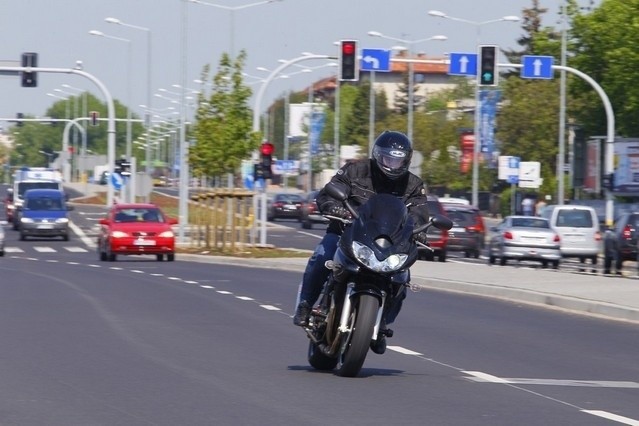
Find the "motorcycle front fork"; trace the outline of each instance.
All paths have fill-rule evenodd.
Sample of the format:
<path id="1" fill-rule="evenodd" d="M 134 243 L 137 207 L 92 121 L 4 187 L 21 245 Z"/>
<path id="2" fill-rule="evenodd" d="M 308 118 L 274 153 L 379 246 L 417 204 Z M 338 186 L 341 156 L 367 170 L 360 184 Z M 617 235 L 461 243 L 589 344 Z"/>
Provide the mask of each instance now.
<path id="1" fill-rule="evenodd" d="M 352 323 L 349 319 L 352 311 L 352 296 L 355 283 L 349 283 L 346 290 L 340 319 L 339 328 L 340 333 L 351 332 Z M 384 311 L 387 296 L 386 292 L 382 292 L 382 300 L 376 316 L 376 320 L 371 339 L 376 341 L 380 329 Z"/>

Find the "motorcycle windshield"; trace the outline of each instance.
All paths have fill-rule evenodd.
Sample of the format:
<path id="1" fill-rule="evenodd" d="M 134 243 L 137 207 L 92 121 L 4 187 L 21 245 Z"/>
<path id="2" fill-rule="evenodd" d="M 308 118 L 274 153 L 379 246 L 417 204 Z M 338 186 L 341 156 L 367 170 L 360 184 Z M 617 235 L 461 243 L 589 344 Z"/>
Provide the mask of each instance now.
<path id="1" fill-rule="evenodd" d="M 407 253 L 410 249 L 412 232 L 414 225 L 412 218 L 408 215 L 408 211 L 402 200 L 397 197 L 387 194 L 376 194 L 358 209 L 359 218 L 353 222 L 344 234 L 347 244 L 354 241 L 364 244 L 374 250 L 377 258 L 381 260 L 394 253 Z M 390 240 L 391 245 L 381 245 L 375 242 L 380 238 Z"/>

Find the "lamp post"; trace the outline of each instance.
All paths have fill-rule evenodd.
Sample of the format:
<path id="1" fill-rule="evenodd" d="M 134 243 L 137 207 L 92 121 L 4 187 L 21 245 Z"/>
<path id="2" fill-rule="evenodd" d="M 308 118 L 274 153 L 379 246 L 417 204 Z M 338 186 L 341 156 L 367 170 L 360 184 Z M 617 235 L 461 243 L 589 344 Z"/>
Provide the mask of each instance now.
<path id="1" fill-rule="evenodd" d="M 131 40 L 106 34 L 100 31 L 92 30 L 88 34 L 96 36 L 127 43 L 127 125 L 126 148 L 126 157 L 129 162 L 131 160 L 132 152 L 132 146 L 131 141 L 132 137 L 131 92 L 131 75 L 132 67 Z"/>
<path id="2" fill-rule="evenodd" d="M 206 2 L 199 0 L 188 0 L 189 2 L 198 4 L 217 8 L 226 10 L 230 12 L 230 56 L 233 57 L 234 55 L 234 33 L 235 19 L 234 14 L 236 10 L 246 9 L 255 6 L 277 2 L 284 0 L 265 0 L 246 4 L 237 6 L 229 6 L 218 4 Z"/>
<path id="3" fill-rule="evenodd" d="M 399 42 L 407 46 L 409 63 L 408 61 L 408 94 L 407 127 L 407 135 L 409 140 L 413 141 L 413 127 L 414 105 L 414 65 L 412 61 L 412 46 L 419 43 L 430 41 L 444 41 L 448 39 L 448 37 L 443 35 L 435 35 L 430 37 L 417 40 L 409 40 L 388 36 L 376 31 L 369 31 L 367 35 L 374 37 L 379 37 L 385 39 Z"/>
<path id="4" fill-rule="evenodd" d="M 147 36 L 147 99 L 146 103 L 150 108 L 152 107 L 151 96 L 152 74 L 151 75 L 152 63 L 152 46 L 151 48 L 152 40 L 152 33 L 150 29 L 145 27 L 130 24 L 124 22 L 119 19 L 111 17 L 104 18 L 106 22 L 146 32 Z M 145 171 L 148 175 L 152 173 L 153 169 L 150 159 L 150 145 L 148 142 L 145 154 Z M 145 127 L 150 127 L 151 123 L 150 116 L 147 112 L 145 115 Z"/>
<path id="5" fill-rule="evenodd" d="M 474 127 L 473 171 L 472 182 L 472 205 L 479 206 L 479 168 L 480 138 L 480 91 L 479 86 L 476 82 L 475 91 L 475 104 Z M 479 47 L 481 35 L 481 27 L 491 23 L 504 22 L 517 22 L 521 19 L 517 16 L 510 15 L 495 19 L 484 21 L 473 21 L 451 16 L 437 10 L 429 10 L 428 15 L 435 17 L 441 18 L 464 23 L 475 26 L 476 30 L 476 45 Z"/>

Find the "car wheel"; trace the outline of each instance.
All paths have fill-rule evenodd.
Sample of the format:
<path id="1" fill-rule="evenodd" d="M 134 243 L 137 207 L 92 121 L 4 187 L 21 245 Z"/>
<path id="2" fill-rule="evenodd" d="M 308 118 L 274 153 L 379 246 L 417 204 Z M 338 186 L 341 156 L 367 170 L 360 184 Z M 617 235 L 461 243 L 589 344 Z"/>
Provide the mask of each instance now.
<path id="1" fill-rule="evenodd" d="M 545 260 L 543 260 L 542 263 L 542 268 L 544 268 L 544 269 L 548 267 L 548 262 Z"/>
<path id="2" fill-rule="evenodd" d="M 441 262 L 445 262 L 447 257 L 447 253 L 446 250 L 442 250 L 438 256 L 438 261 Z"/>
<path id="3" fill-rule="evenodd" d="M 488 258 L 488 262 L 490 265 L 494 265 L 496 260 L 495 256 L 489 254 Z"/>
<path id="4" fill-rule="evenodd" d="M 554 260 L 556 261 L 552 261 L 552 268 L 554 269 L 558 269 L 559 267 L 559 260 Z"/>
<path id="5" fill-rule="evenodd" d="M 476 249 L 473 254 L 473 257 L 476 259 L 480 257 L 480 250 L 478 249 Z"/>
<path id="6" fill-rule="evenodd" d="M 0 257 L 3 257 L 5 255 L 5 251 L 4 250 L 0 250 Z"/>
<path id="7" fill-rule="evenodd" d="M 26 236 L 25 234 L 21 232 L 19 236 L 20 241 L 24 241 L 26 240 Z"/>
<path id="8" fill-rule="evenodd" d="M 64 234 L 62 237 L 63 241 L 69 241 L 69 236 L 68 234 Z"/>
<path id="9" fill-rule="evenodd" d="M 312 227 L 312 223 L 311 225 L 310 221 L 302 221 L 301 223 L 301 227 L 304 229 L 311 229 Z"/>
<path id="10" fill-rule="evenodd" d="M 98 244 L 98 248 L 99 260 L 102 261 L 106 261 L 107 259 L 107 255 L 105 251 L 103 251 L 102 246 L 99 242 Z"/>
<path id="11" fill-rule="evenodd" d="M 470 257 L 470 253 L 469 251 L 465 251 L 464 254 L 464 255 L 466 258 Z"/>
<path id="12" fill-rule="evenodd" d="M 507 263 L 507 258 L 502 256 L 501 258 L 500 256 L 500 262 L 499 262 L 501 266 L 505 266 Z"/>
<path id="13" fill-rule="evenodd" d="M 175 260 L 175 255 L 174 253 L 170 253 L 168 254 L 167 255 L 167 261 L 171 262 Z"/>
<path id="14" fill-rule="evenodd" d="M 163 255 L 161 254 L 157 254 L 156 256 L 156 260 L 159 261 L 163 261 Z"/>

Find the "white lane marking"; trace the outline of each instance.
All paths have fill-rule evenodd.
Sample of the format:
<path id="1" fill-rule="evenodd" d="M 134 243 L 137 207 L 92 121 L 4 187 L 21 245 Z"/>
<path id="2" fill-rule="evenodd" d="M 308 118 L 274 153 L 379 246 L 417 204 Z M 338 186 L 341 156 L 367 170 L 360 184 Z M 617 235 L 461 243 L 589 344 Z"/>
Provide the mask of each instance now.
<path id="1" fill-rule="evenodd" d="M 88 267 L 95 268 L 99 268 L 102 266 L 100 265 L 94 264 L 91 264 L 87 265 Z"/>
<path id="2" fill-rule="evenodd" d="M 58 261 L 56 260 L 46 260 L 46 262 L 51 263 L 58 263 Z"/>
<path id="3" fill-rule="evenodd" d="M 214 289 L 214 287 L 206 285 L 200 285 L 201 288 L 210 289 Z"/>
<path id="4" fill-rule="evenodd" d="M 414 355 L 419 356 L 423 355 L 423 354 L 408 349 L 400 346 L 387 346 L 387 349 L 392 350 L 396 352 L 408 355 Z"/>
<path id="5" fill-rule="evenodd" d="M 141 270 L 130 270 L 130 272 L 140 274 L 144 274 L 145 272 Z"/>
<path id="6" fill-rule="evenodd" d="M 237 296 L 235 297 L 241 300 L 248 301 L 253 301 L 254 299 L 250 297 L 244 296 Z"/>
<path id="7" fill-rule="evenodd" d="M 84 244 L 91 248 L 96 248 L 97 244 L 95 240 L 90 238 L 83 232 L 81 228 L 80 228 L 72 222 L 69 222 L 69 226 L 71 229 L 78 237 Z"/>
<path id="8" fill-rule="evenodd" d="M 22 253 L 25 251 L 18 247 L 5 247 L 5 252 L 12 253 Z"/>
<path id="9" fill-rule="evenodd" d="M 66 262 L 69 265 L 78 265 L 81 263 L 77 262 L 70 261 Z"/>
<path id="10" fill-rule="evenodd" d="M 198 282 L 197 281 L 193 281 L 187 280 L 189 281 L 184 281 L 185 283 L 190 284 L 198 284 Z"/>
<path id="11" fill-rule="evenodd" d="M 636 420 L 622 416 L 616 415 L 605 411 L 595 410 L 581 410 L 582 412 L 610 420 L 627 425 L 635 426 L 639 426 L 639 420 Z"/>
<path id="12" fill-rule="evenodd" d="M 88 252 L 88 250 L 82 247 L 70 246 L 72 247 L 65 247 L 65 250 L 76 253 L 84 252 Z"/>
<path id="13" fill-rule="evenodd" d="M 176 280 L 181 281 L 182 279 L 178 277 L 167 277 L 167 279 L 172 280 Z"/>
<path id="14" fill-rule="evenodd" d="M 33 249 L 41 253 L 48 253 L 55 252 L 56 250 L 50 247 L 42 246 L 34 246 Z"/>
<path id="15" fill-rule="evenodd" d="M 510 383 L 506 380 L 486 373 L 475 371 L 462 371 L 462 373 L 470 375 L 479 380 L 475 381 L 485 382 L 496 383 L 506 384 Z"/>
<path id="16" fill-rule="evenodd" d="M 217 293 L 222 294 L 228 295 L 232 294 L 232 292 L 220 290 L 218 290 Z"/>
<path id="17" fill-rule="evenodd" d="M 261 307 L 267 310 L 276 311 L 280 311 L 281 309 L 277 307 L 270 305 L 258 305 Z"/>
<path id="18" fill-rule="evenodd" d="M 161 273 L 160 273 L 152 273 L 149 275 L 156 277 L 160 277 L 165 275 Z"/>

